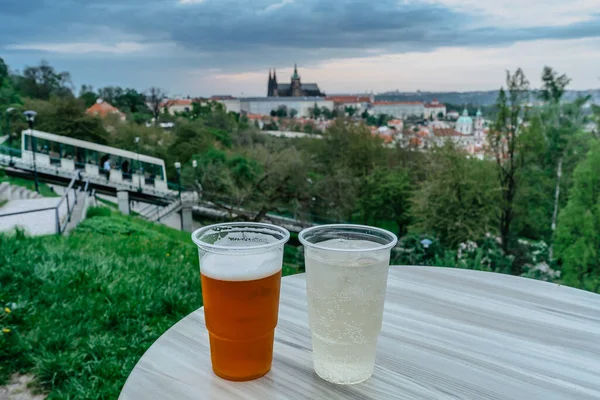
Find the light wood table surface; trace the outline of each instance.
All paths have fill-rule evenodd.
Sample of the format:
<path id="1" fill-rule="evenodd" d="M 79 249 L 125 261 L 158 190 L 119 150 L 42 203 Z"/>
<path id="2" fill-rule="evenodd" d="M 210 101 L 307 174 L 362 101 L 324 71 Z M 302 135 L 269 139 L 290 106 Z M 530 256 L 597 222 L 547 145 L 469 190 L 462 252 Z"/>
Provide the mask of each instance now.
<path id="1" fill-rule="evenodd" d="M 120 400 L 181 399 L 261 399 L 460 399 L 507 400 L 600 399 L 600 295 L 554 284 L 511 276 L 470 270 L 427 267 L 390 267 L 382 333 L 379 338 L 375 371 L 369 380 L 358 385 L 340 386 L 323 381 L 313 371 L 304 274 L 285 277 L 282 282 L 279 319 L 275 340 L 272 370 L 265 377 L 249 382 L 231 382 L 220 379 L 212 373 L 203 309 L 198 309 L 175 325 L 159 338 L 140 360 L 130 375 L 120 395 Z"/>

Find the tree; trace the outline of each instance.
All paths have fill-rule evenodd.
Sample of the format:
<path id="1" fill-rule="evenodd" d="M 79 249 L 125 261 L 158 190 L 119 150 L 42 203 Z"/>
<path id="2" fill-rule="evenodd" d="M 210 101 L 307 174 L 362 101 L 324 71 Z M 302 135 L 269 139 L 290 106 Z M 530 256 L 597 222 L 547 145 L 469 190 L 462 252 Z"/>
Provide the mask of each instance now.
<path id="1" fill-rule="evenodd" d="M 276 111 L 276 116 L 280 118 L 284 118 L 288 116 L 288 110 L 286 106 L 284 105 L 279 105 Z"/>
<path id="2" fill-rule="evenodd" d="M 517 192 L 519 177 L 523 164 L 522 156 L 519 152 L 520 135 L 525 117 L 525 103 L 529 96 L 529 83 L 520 67 L 513 75 L 507 70 L 506 77 L 507 93 L 503 86 L 500 90 L 497 101 L 498 114 L 496 122 L 488 135 L 491 152 L 496 160 L 498 181 L 501 189 L 501 203 L 499 223 L 499 228 L 503 250 L 508 251 L 511 238 L 511 226 L 514 216 L 513 212 L 515 196 Z M 515 275 L 521 271 L 513 271 Z"/>
<path id="3" fill-rule="evenodd" d="M 297 114 L 298 116 L 298 111 L 296 109 L 292 108 L 289 111 L 289 116 L 292 118 L 296 118 Z"/>
<path id="4" fill-rule="evenodd" d="M 439 119 L 443 119 L 444 118 L 444 114 L 443 112 L 439 112 L 437 115 L 438 120 Z"/>
<path id="5" fill-rule="evenodd" d="M 451 141 L 446 141 L 442 147 L 434 148 L 428 155 L 428 159 L 425 163 L 426 167 L 426 178 L 414 195 L 413 202 L 412 215 L 415 221 L 414 228 L 427 233 L 432 233 L 439 237 L 443 244 L 450 247 L 456 247 L 459 243 L 483 238 L 488 232 L 493 232 L 497 222 L 499 189 L 494 179 L 495 172 L 494 163 L 470 158 Z"/>
<path id="6" fill-rule="evenodd" d="M 0 106 L 4 110 L 10 106 L 15 106 L 22 103 L 21 99 L 18 92 L 14 88 L 13 84 L 8 67 L 4 62 L 2 58 L 0 58 Z"/>
<path id="7" fill-rule="evenodd" d="M 344 108 L 344 112 L 350 117 L 353 117 L 356 112 L 357 111 L 355 107 L 351 106 L 347 106 Z"/>
<path id="8" fill-rule="evenodd" d="M 394 221 L 397 227 L 397 232 L 399 236 L 405 235 L 410 219 L 410 213 L 411 184 L 407 172 L 401 169 L 376 168 L 364 181 L 360 193 L 358 205 L 365 223 L 376 225 L 379 223 L 387 221 Z"/>
<path id="9" fill-rule="evenodd" d="M 34 99 L 25 99 L 24 109 L 33 109 L 38 113 L 36 117 L 36 129 L 57 134 L 101 144 L 109 144 L 109 135 L 104 127 L 101 119 L 95 116 L 85 114 L 86 107 L 81 100 L 73 97 L 53 97 L 50 101 L 45 101 Z"/>
<path id="10" fill-rule="evenodd" d="M 145 113 L 149 114 L 150 110 L 146 104 L 146 99 L 143 93 L 139 93 L 134 89 L 128 88 L 121 91 L 119 95 L 115 97 L 113 105 L 118 108 L 124 112 L 128 112 L 133 114 L 138 113 Z"/>
<path id="11" fill-rule="evenodd" d="M 166 92 L 156 87 L 152 87 L 146 91 L 146 100 L 148 107 L 154 118 L 154 123 L 157 124 L 161 112 L 160 108 L 161 104 L 166 97 Z"/>
<path id="12" fill-rule="evenodd" d="M 113 105 L 115 104 L 117 99 L 123 94 L 123 89 L 119 87 L 107 86 L 109 87 L 104 87 L 99 89 L 98 92 L 98 97 L 103 99 L 105 101 Z"/>
<path id="13" fill-rule="evenodd" d="M 313 107 L 309 109 L 310 116 L 314 119 L 320 118 L 322 111 L 318 106 L 316 102 L 315 103 Z"/>
<path id="14" fill-rule="evenodd" d="M 559 103 L 564 93 L 566 88 L 571 81 L 564 73 L 560 75 L 549 66 L 544 66 L 542 74 L 542 87 L 539 93 L 539 97 L 544 101 L 550 103 Z"/>
<path id="15" fill-rule="evenodd" d="M 97 102 L 98 96 L 94 91 L 92 86 L 91 85 L 87 85 L 83 84 L 79 92 L 79 100 L 80 98 L 88 109 L 90 107 Z"/>
<path id="16" fill-rule="evenodd" d="M 559 262 L 562 266 L 562 280 L 564 284 L 600 293 L 600 187 L 600 145 L 596 142 L 588 153 L 586 158 L 574 171 L 574 184 L 567 205 L 560 213 L 555 241 L 556 254 Z"/>
<path id="17" fill-rule="evenodd" d="M 8 67 L 5 63 L 3 59 L 0 56 L 0 90 L 2 87 L 5 79 L 9 77 L 9 72 Z"/>
<path id="18" fill-rule="evenodd" d="M 261 221 L 268 212 L 275 211 L 283 212 L 296 202 L 307 200 L 306 179 L 306 164 L 298 151 L 294 148 L 279 149 L 259 144 L 241 151 L 229 153 L 213 148 L 198 156 L 200 172 L 200 179 L 205 197 L 209 199 L 215 204 L 228 212 L 230 219 L 237 213 L 237 219 L 257 221 Z M 240 212 L 241 207 L 249 212 Z"/>
<path id="19" fill-rule="evenodd" d="M 54 68 L 45 61 L 41 61 L 40 65 L 36 67 L 26 67 L 22 76 L 17 76 L 17 89 L 23 96 L 37 99 L 48 100 L 52 96 L 72 96 L 72 86 L 69 72 L 56 72 Z"/>
<path id="20" fill-rule="evenodd" d="M 310 186 L 311 196 L 314 200 L 310 204 L 311 212 L 324 218 L 336 218 L 332 221 L 349 221 L 356 208 L 360 185 L 363 180 L 376 168 L 384 164 L 386 151 L 380 138 L 371 134 L 370 130 L 362 124 L 355 125 L 354 121 L 338 118 L 328 129 L 324 134 L 322 140 L 308 140 L 311 148 L 306 150 L 311 157 L 309 162 L 313 167 L 312 185 Z"/>
<path id="21" fill-rule="evenodd" d="M 321 113 L 320 113 L 325 119 L 329 120 L 334 118 L 334 112 L 327 108 L 328 107 L 323 106 L 321 109 Z"/>

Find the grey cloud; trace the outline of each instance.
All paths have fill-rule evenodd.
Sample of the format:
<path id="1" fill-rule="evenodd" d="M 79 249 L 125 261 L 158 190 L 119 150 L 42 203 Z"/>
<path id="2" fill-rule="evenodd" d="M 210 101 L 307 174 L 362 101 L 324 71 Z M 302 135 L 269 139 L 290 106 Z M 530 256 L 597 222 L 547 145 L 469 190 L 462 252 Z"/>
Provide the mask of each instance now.
<path id="1" fill-rule="evenodd" d="M 426 51 L 445 46 L 480 46 L 506 44 L 521 40 L 576 38 L 600 36 L 600 15 L 595 15 L 593 21 L 558 27 L 507 29 L 500 27 L 471 28 L 475 16 L 433 4 L 401 4 L 395 0 L 341 0 L 337 1 L 299 0 L 265 11 L 269 5 L 278 4 L 279 0 L 262 0 L 249 2 L 241 0 L 207 0 L 203 3 L 182 5 L 175 0 L 90 0 L 83 2 L 72 0 L 29 0 L 26 8 L 19 0 L 3 0 L 0 12 L 0 48 L 10 44 L 22 43 L 103 40 L 93 35 L 101 27 L 105 27 L 102 32 L 118 32 L 137 36 L 148 42 L 163 40 L 175 42 L 191 54 L 172 61 L 202 67 L 219 67 L 242 70 L 250 66 L 287 65 L 294 61 L 315 61 L 344 56 L 364 56 L 368 48 L 381 49 L 385 52 Z"/>

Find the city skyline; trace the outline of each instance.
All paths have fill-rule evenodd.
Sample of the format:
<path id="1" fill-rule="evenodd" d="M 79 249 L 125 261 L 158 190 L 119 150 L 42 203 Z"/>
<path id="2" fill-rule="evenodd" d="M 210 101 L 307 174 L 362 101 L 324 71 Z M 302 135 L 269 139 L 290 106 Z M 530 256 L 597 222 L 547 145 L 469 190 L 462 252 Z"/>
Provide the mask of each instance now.
<path id="1" fill-rule="evenodd" d="M 595 0 L 574 0 L 570 2 L 533 0 L 525 8 L 516 0 L 486 1 L 465 0 L 383 1 L 374 4 L 366 0 L 342 0 L 329 5 L 313 0 L 258 0 L 249 5 L 239 0 L 160 0 L 119 2 L 115 0 L 91 1 L 82 6 L 71 0 L 50 3 L 34 0 L 26 7 L 16 0 L 8 0 L 0 14 L 0 54 L 14 71 L 46 60 L 59 71 L 70 71 L 76 88 L 83 84 L 92 84 L 95 88 L 116 85 L 143 90 L 151 86 L 161 87 L 173 95 L 208 96 L 214 94 L 245 96 L 265 95 L 267 69 L 276 68 L 279 77 L 287 83 L 296 62 L 303 82 L 318 82 L 324 93 L 404 91 L 450 91 L 495 90 L 503 84 L 506 69 L 523 68 L 533 87 L 538 87 L 543 66 L 548 65 L 572 78 L 571 89 L 600 88 L 600 14 Z"/>

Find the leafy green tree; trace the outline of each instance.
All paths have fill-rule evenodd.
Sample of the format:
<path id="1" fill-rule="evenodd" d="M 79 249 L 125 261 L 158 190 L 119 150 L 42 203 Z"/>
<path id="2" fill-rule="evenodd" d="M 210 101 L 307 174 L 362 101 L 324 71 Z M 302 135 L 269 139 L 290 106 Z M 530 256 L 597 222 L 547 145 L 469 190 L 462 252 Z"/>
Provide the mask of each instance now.
<path id="1" fill-rule="evenodd" d="M 310 209 L 312 213 L 323 218 L 332 218 L 336 221 L 349 221 L 357 207 L 359 190 L 362 180 L 377 167 L 384 165 L 386 151 L 379 137 L 373 136 L 368 128 L 362 124 L 356 125 L 354 121 L 338 118 L 324 134 L 322 140 L 309 140 L 310 147 L 305 150 L 311 157 L 310 161 L 313 171 L 312 182 L 310 186 L 311 198 Z"/>
<path id="2" fill-rule="evenodd" d="M 14 87 L 10 74 L 8 67 L 2 58 L 0 58 L 0 112 L 4 112 L 4 110 L 10 106 L 16 106 L 22 103 L 21 97 Z"/>
<path id="3" fill-rule="evenodd" d="M 276 111 L 276 116 L 280 118 L 284 118 L 288 116 L 288 110 L 286 106 L 284 105 L 279 105 Z"/>
<path id="4" fill-rule="evenodd" d="M 309 110 L 310 116 L 314 119 L 316 119 L 320 117 L 322 113 L 321 107 L 320 109 L 315 101 L 315 103 L 314 106 Z"/>
<path id="5" fill-rule="evenodd" d="M 298 110 L 297 110 L 293 108 L 289 110 L 289 116 L 292 118 L 296 118 L 298 114 Z"/>
<path id="6" fill-rule="evenodd" d="M 520 137 L 526 115 L 526 102 L 529 96 L 529 83 L 520 67 L 513 75 L 507 70 L 506 77 L 507 92 L 501 87 L 497 102 L 498 114 L 496 122 L 488 135 L 490 149 L 496 161 L 498 179 L 501 190 L 501 203 L 499 223 L 499 229 L 504 252 L 508 251 L 512 239 L 511 232 L 511 227 L 514 217 L 514 200 L 516 195 L 523 163 L 522 155 L 519 151 Z M 512 271 L 516 274 L 520 274 L 520 271 Z"/>
<path id="7" fill-rule="evenodd" d="M 567 205 L 561 212 L 559 217 L 555 240 L 555 248 L 558 261 L 562 266 L 562 280 L 564 284 L 600 293 L 600 187 L 600 145 L 596 142 L 588 153 L 586 158 L 574 171 L 574 184 Z"/>
<path id="8" fill-rule="evenodd" d="M 53 97 L 50 101 L 46 101 L 33 99 L 26 99 L 24 103 L 24 108 L 34 110 L 38 113 L 36 119 L 36 129 L 52 133 L 57 134 L 101 144 L 108 144 L 110 139 L 109 134 L 104 127 L 101 119 L 97 117 L 85 114 L 86 109 L 84 103 L 79 99 L 72 97 Z M 22 129 L 25 128 L 23 121 Z"/>
<path id="9" fill-rule="evenodd" d="M 258 145 L 244 150 L 240 153 L 234 152 L 227 152 L 214 148 L 209 149 L 206 153 L 195 157 L 199 163 L 199 180 L 203 189 L 203 196 L 228 212 L 230 219 L 236 215 L 236 219 L 259 221 L 263 219 L 268 212 L 284 212 L 291 204 L 300 199 L 306 200 L 306 165 L 297 150 L 293 148 L 277 150 L 268 146 Z M 240 207 L 249 211 L 246 213 L 239 213 Z"/>
<path id="10" fill-rule="evenodd" d="M 37 99 L 48 100 L 51 96 L 72 97 L 72 86 L 69 72 L 58 72 L 45 61 L 42 61 L 38 67 L 26 67 L 22 75 L 16 77 L 16 87 L 22 96 Z"/>
<path id="11" fill-rule="evenodd" d="M 321 113 L 320 113 L 325 119 L 329 120 L 334 118 L 335 116 L 334 112 L 328 108 L 324 106 L 321 109 Z"/>
<path id="12" fill-rule="evenodd" d="M 358 202 L 359 209 L 366 224 L 371 224 L 376 225 L 383 222 L 392 220 L 396 223 L 398 236 L 405 235 L 410 219 L 410 201 L 412 188 L 408 174 L 406 171 L 399 169 L 390 170 L 387 168 L 377 168 L 363 181 Z"/>
<path id="13" fill-rule="evenodd" d="M 344 108 L 344 112 L 350 117 L 353 117 L 357 111 L 355 107 L 351 106 L 347 106 Z"/>
<path id="14" fill-rule="evenodd" d="M 568 85 L 572 80 L 564 74 L 559 74 L 550 67 L 545 65 L 542 72 L 542 87 L 539 93 L 539 97 L 544 101 L 550 103 L 559 103 Z"/>
<path id="15" fill-rule="evenodd" d="M 444 146 L 433 149 L 428 156 L 426 172 L 428 176 L 415 193 L 413 202 L 412 215 L 415 221 L 414 227 L 418 230 L 436 235 L 445 246 L 454 247 L 463 242 L 481 239 L 488 232 L 494 232 L 497 225 L 497 216 L 500 191 L 494 178 L 495 174 L 494 163 L 468 158 L 465 152 L 457 148 L 451 141 L 447 141 Z"/>
<path id="16" fill-rule="evenodd" d="M 3 59 L 0 56 L 0 89 L 1 89 L 5 79 L 9 78 L 9 72 L 8 67 L 5 63 Z"/>
<path id="17" fill-rule="evenodd" d="M 99 98 L 98 96 L 94 91 L 92 86 L 91 85 L 87 85 L 83 84 L 79 92 L 79 99 L 81 99 L 84 103 L 87 108 L 91 107 L 92 105 L 96 103 L 97 99 Z"/>
<path id="18" fill-rule="evenodd" d="M 113 86 L 109 86 L 98 89 L 98 97 L 109 103 L 114 105 L 119 97 L 121 97 L 123 93 L 123 89 L 119 87 Z"/>

